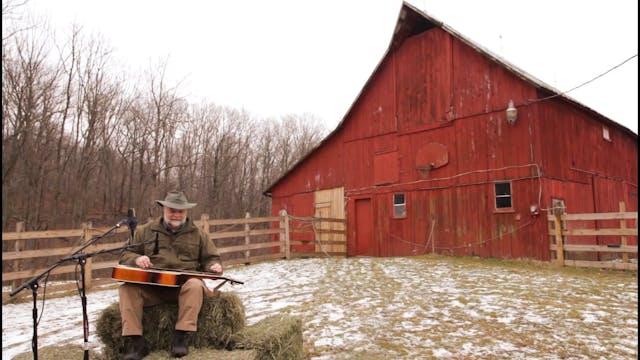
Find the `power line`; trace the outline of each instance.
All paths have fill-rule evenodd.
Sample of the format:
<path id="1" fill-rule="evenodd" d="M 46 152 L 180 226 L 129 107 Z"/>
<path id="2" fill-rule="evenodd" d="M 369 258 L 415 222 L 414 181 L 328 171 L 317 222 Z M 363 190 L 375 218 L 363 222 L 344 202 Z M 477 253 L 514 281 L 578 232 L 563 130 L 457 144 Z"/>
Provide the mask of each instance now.
<path id="1" fill-rule="evenodd" d="M 622 62 L 614 66 L 606 71 L 587 81 L 568 90 L 554 95 L 539 99 L 529 99 L 528 102 L 530 103 L 534 103 L 551 99 L 560 96 L 565 95 L 570 92 L 582 87 L 600 78 L 614 70 L 620 67 L 634 58 L 635 58 L 639 55 L 636 53 Z"/>

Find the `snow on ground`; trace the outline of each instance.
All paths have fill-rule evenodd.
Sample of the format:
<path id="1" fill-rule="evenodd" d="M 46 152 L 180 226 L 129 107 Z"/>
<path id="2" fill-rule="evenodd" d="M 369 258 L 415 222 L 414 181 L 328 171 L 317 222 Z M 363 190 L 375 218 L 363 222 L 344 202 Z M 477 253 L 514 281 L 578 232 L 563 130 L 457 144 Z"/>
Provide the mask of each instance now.
<path id="1" fill-rule="evenodd" d="M 282 313 L 300 317 L 303 322 L 305 348 L 311 359 L 445 359 L 449 358 L 570 359 L 636 359 L 638 355 L 638 292 L 637 275 L 612 272 L 570 272 L 524 266 L 502 266 L 488 263 L 456 261 L 444 258 L 420 257 L 416 258 L 343 258 L 307 259 L 272 262 L 228 269 L 224 275 L 246 282 L 235 286 L 225 285 L 221 290 L 237 292 L 245 306 L 249 325 L 271 315 Z M 39 348 L 50 344 L 83 343 L 81 299 L 78 295 L 64 298 L 46 300 L 42 319 L 37 327 Z M 2 359 L 9 359 L 21 352 L 31 352 L 33 302 L 3 305 Z M 95 333 L 95 325 L 102 310 L 117 300 L 117 290 L 112 289 L 87 293 L 90 329 L 89 346 L 97 349 L 102 346 Z M 38 311 L 43 312 L 39 296 Z"/>

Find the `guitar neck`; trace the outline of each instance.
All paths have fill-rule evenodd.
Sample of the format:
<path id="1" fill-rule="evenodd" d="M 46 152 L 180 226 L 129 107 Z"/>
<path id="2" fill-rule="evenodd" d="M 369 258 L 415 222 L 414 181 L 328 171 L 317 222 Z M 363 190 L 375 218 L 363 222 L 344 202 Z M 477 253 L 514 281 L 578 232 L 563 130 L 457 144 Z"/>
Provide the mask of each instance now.
<path id="1" fill-rule="evenodd" d="M 223 280 L 231 282 L 233 284 L 244 284 L 244 282 L 224 276 L 220 274 L 201 272 L 185 270 L 168 269 L 160 268 L 148 268 L 148 270 L 163 272 L 167 272 L 174 273 L 181 277 L 192 278 L 204 279 L 217 280 Z"/>

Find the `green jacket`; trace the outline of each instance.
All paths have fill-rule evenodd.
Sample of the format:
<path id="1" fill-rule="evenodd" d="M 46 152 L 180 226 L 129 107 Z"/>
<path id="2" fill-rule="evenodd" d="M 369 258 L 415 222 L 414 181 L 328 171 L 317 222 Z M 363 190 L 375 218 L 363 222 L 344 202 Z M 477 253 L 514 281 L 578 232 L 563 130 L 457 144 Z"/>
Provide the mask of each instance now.
<path id="1" fill-rule="evenodd" d="M 162 222 L 162 216 L 156 219 L 138 227 L 130 244 L 141 244 L 141 245 L 124 251 L 120 257 L 119 263 L 124 265 L 135 266 L 135 259 L 140 256 L 147 255 L 155 268 L 175 269 L 197 271 L 207 271 L 213 262 L 221 264 L 219 253 L 213 241 L 188 218 L 183 227 L 178 232 L 173 233 L 166 229 Z"/>

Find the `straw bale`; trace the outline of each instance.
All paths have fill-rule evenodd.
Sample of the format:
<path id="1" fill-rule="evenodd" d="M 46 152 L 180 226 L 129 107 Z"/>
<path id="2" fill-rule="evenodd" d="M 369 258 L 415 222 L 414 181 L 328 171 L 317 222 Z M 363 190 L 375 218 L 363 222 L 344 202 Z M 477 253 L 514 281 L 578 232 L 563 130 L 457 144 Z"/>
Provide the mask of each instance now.
<path id="1" fill-rule="evenodd" d="M 198 349 L 190 348 L 189 354 L 181 358 L 183 360 L 213 360 L 211 359 L 220 360 L 258 360 L 257 354 L 256 350 L 233 350 L 233 351 L 213 349 Z M 154 352 L 145 357 L 144 360 L 174 360 L 175 358 L 171 356 L 169 352 L 165 350 Z"/>
<path id="2" fill-rule="evenodd" d="M 273 359 L 284 360 L 298 360 L 304 358 L 302 330 L 302 322 L 300 318 L 280 315 L 275 315 L 266 318 L 251 326 L 246 327 L 237 333 L 234 340 L 238 349 L 255 349 L 258 353 L 258 359 L 263 360 L 269 360 Z"/>
<path id="3" fill-rule="evenodd" d="M 212 359 L 221 360 L 258 360 L 257 350 L 236 350 L 232 351 L 211 349 L 197 349 L 191 348 L 189 354 L 181 359 L 186 360 L 208 360 Z M 38 350 L 38 357 L 44 359 L 82 359 L 84 352 L 81 345 L 67 345 L 50 346 L 44 347 Z M 174 359 L 167 350 L 161 350 L 151 353 L 143 359 L 147 360 L 172 360 Z M 13 357 L 13 360 L 32 360 L 33 356 L 32 351 L 25 352 Z M 89 354 L 90 359 L 95 360 L 104 360 L 104 355 L 94 352 L 90 349 Z"/>
<path id="4" fill-rule="evenodd" d="M 198 331 L 189 335 L 189 343 L 191 348 L 203 348 L 228 349 L 233 348 L 233 335 L 246 326 L 245 308 L 236 293 L 219 292 L 219 296 L 205 298 L 198 319 Z M 145 308 L 143 315 L 144 336 L 151 350 L 169 350 L 170 348 L 176 321 L 178 308 L 177 304 L 163 304 Z M 104 310 L 98 320 L 96 327 L 97 333 L 104 345 L 103 351 L 107 359 L 120 359 L 126 348 L 125 339 L 121 335 L 121 320 L 118 303 L 114 303 Z"/>
<path id="5" fill-rule="evenodd" d="M 51 345 L 40 348 L 37 350 L 38 358 L 41 359 L 82 359 L 84 354 L 83 346 L 79 345 L 74 345 L 66 344 L 64 345 Z M 21 353 L 13 357 L 12 360 L 31 360 L 34 358 L 32 349 L 30 351 Z M 93 350 L 89 350 L 89 357 L 94 360 L 99 360 L 104 358 L 100 354 L 96 354 Z"/>

